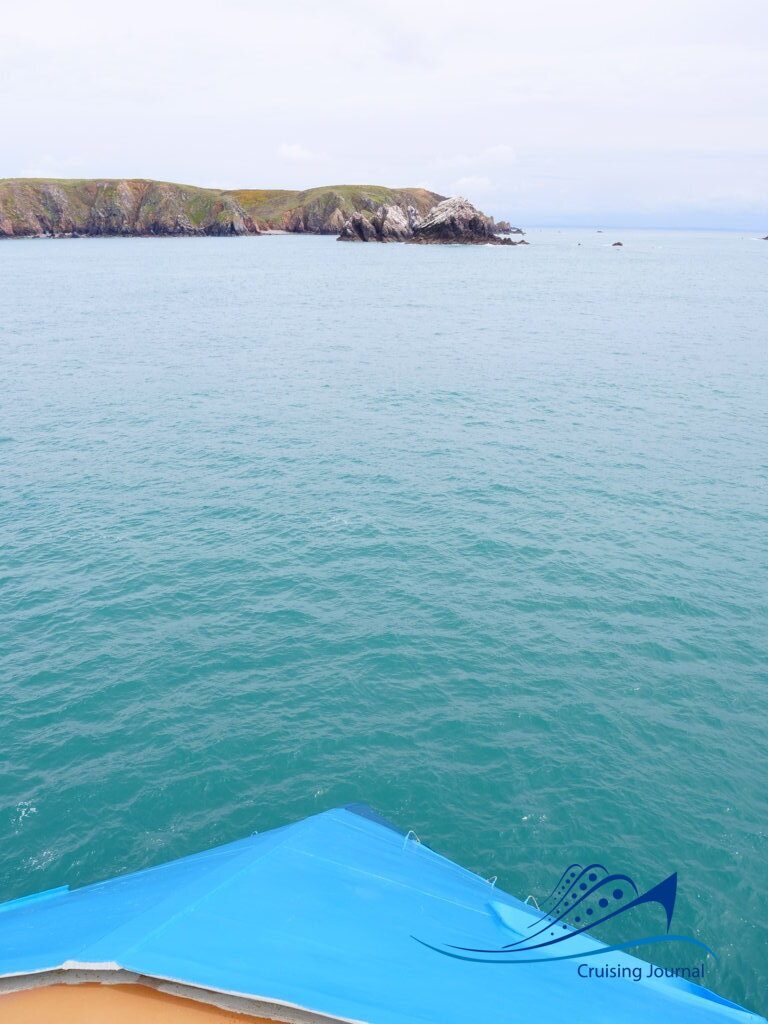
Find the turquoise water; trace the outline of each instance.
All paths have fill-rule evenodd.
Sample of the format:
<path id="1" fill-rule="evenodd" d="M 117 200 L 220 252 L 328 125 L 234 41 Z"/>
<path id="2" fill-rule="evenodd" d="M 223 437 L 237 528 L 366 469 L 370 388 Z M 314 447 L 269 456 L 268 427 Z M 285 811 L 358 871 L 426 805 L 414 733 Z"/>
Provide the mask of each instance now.
<path id="1" fill-rule="evenodd" d="M 585 231 L 531 231 L 531 247 L 515 249 L 340 245 L 328 238 L 29 241 L 0 245 L 0 538 L 0 682 L 5 713 L 0 756 L 0 899 L 68 882 L 73 886 L 187 853 L 353 800 L 364 799 L 442 852 L 520 895 L 547 892 L 567 862 L 593 857 L 649 886 L 676 869 L 681 877 L 675 924 L 721 954 L 706 983 L 765 1012 L 768 975 L 768 353 L 764 286 L 768 245 L 741 234 L 628 232 L 602 235 Z M 688 950 L 648 952 L 659 962 L 690 963 Z"/>

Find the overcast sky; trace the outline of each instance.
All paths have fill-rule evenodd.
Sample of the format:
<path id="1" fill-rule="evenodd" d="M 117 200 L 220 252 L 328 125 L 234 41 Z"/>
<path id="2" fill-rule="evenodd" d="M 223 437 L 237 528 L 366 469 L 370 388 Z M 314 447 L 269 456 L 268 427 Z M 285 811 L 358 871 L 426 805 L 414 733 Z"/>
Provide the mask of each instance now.
<path id="1" fill-rule="evenodd" d="M 491 214 L 525 224 L 586 223 L 746 227 L 768 230 L 768 0 L 467 0 L 463 2 L 330 0 L 307 3 L 296 0 L 134 0 L 126 5 L 89 0 L 27 0 L 4 4 L 0 24 L 0 176 L 149 177 L 211 186 L 300 188 L 336 182 L 426 186 L 444 194 L 464 194 Z"/>

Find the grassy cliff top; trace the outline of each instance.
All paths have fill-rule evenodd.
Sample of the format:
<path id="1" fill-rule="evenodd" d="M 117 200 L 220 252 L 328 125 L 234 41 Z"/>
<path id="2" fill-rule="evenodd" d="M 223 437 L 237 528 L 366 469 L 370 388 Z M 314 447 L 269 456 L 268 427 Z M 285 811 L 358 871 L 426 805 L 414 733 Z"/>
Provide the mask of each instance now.
<path id="1" fill-rule="evenodd" d="M 416 206 L 424 214 L 444 197 L 420 188 L 393 188 L 377 185 L 331 185 L 302 190 L 283 190 L 247 189 L 233 190 L 229 193 L 253 216 L 259 219 L 273 219 L 300 208 L 319 205 L 330 200 L 347 214 L 363 209 L 396 203 Z"/>

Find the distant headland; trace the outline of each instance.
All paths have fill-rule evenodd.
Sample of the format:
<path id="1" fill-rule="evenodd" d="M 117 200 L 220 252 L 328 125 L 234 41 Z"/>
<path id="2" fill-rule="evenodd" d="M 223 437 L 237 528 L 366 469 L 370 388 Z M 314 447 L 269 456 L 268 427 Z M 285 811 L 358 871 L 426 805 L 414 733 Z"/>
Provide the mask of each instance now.
<path id="1" fill-rule="evenodd" d="M 499 233 L 522 233 L 479 212 L 465 200 L 447 198 L 425 189 L 346 185 L 320 187 L 302 191 L 250 189 L 220 190 L 142 179 L 9 179 L 0 179 L 0 238 L 44 238 L 178 236 L 241 236 L 280 232 L 337 235 L 344 241 L 499 242 Z"/>

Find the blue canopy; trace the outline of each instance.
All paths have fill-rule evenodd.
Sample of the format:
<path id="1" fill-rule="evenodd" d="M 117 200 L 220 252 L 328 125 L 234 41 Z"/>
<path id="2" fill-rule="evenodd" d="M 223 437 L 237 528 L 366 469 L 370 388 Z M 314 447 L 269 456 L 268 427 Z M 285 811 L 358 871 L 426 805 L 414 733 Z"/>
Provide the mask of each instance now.
<path id="1" fill-rule="evenodd" d="M 529 1021 L 538 1024 L 648 1024 L 702 1024 L 731 1021 L 753 1024 L 763 1019 L 683 979 L 586 979 L 578 975 L 578 960 L 547 960 L 539 963 L 475 962 L 445 956 L 430 946 L 499 947 L 514 940 L 515 926 L 531 908 L 394 829 L 369 809 L 356 805 L 332 810 L 291 825 L 160 866 L 73 891 L 60 889 L 0 905 L 0 977 L 65 968 L 108 966 L 197 987 L 289 1004 L 338 1018 L 375 1024 L 463 1024 L 484 1021 Z M 618 951 L 588 961 L 647 969 L 645 963 Z M 586 950 L 600 945 L 585 936 Z"/>

